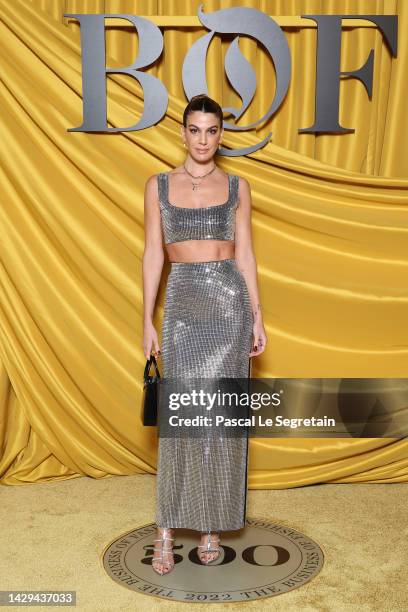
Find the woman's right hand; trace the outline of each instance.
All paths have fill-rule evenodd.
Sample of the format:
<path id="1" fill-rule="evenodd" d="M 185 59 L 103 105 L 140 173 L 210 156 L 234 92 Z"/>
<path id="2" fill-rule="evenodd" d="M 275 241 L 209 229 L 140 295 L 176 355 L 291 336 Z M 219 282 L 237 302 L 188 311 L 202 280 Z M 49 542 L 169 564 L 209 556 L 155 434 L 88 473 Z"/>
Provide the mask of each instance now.
<path id="1" fill-rule="evenodd" d="M 146 359 L 149 359 L 152 352 L 154 352 L 155 357 L 158 357 L 161 353 L 158 340 L 158 336 L 154 326 L 152 322 L 144 323 L 143 345 L 143 349 Z M 154 350 L 151 349 L 154 347 Z"/>

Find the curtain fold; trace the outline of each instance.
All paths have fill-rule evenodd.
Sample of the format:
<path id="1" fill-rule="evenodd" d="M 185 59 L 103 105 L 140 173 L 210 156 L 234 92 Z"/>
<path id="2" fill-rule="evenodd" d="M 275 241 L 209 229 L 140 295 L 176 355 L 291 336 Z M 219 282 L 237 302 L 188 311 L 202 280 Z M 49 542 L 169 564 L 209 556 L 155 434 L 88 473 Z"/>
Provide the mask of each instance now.
<path id="1" fill-rule="evenodd" d="M 164 55 L 148 72 L 163 81 L 169 93 L 169 105 L 164 119 L 143 131 L 102 134 L 66 132 L 82 123 L 80 38 L 78 24 L 63 17 L 64 12 L 132 13 L 142 15 L 196 15 L 200 2 L 173 0 L 168 2 L 15 0 L 0 3 L 1 61 L 0 356 L 0 483 L 14 485 L 86 476 L 97 477 L 156 472 L 156 431 L 141 425 L 142 374 L 145 362 L 142 347 L 143 186 L 149 176 L 181 164 L 185 155 L 179 132 L 186 100 L 181 83 L 181 65 L 188 49 L 206 30 L 164 27 Z M 272 141 L 263 149 L 245 157 L 217 159 L 221 168 L 249 179 L 253 201 L 253 233 L 261 301 L 269 340 L 267 351 L 251 363 L 253 377 L 406 377 L 408 349 L 407 303 L 408 239 L 407 209 L 408 121 L 403 106 L 408 87 L 406 80 L 408 15 L 405 3 L 364 0 L 338 2 L 261 0 L 250 2 L 206 2 L 204 12 L 232 6 L 251 6 L 273 16 L 318 13 L 397 13 L 399 17 L 399 58 L 391 60 L 380 34 L 373 28 L 353 28 L 343 31 L 342 70 L 354 70 L 364 63 L 371 48 L 375 49 L 374 97 L 370 102 L 362 84 L 352 79 L 341 82 L 340 125 L 355 127 L 355 133 L 343 135 L 298 134 L 298 129 L 313 124 L 316 29 L 285 30 L 292 54 L 293 72 L 289 93 L 275 117 L 251 132 L 224 131 L 223 145 L 234 148 L 254 145 L 272 131 Z M 249 488 L 286 488 L 322 482 L 408 482 L 408 440 L 387 439 L 258 439 L 250 440 Z M 108 76 L 108 125 L 131 126 L 143 112 L 143 91 L 135 81 L 122 75 Z M 256 70 L 259 90 L 240 124 L 255 122 L 270 104 L 274 79 L 272 62 L 252 40 L 241 40 L 240 48 Z M 208 52 L 208 92 L 225 106 L 241 104 L 224 75 L 223 58 L 230 42 L 217 40 Z M 131 28 L 107 27 L 107 66 L 121 66 L 130 63 L 137 53 L 137 37 Z M 156 329 L 161 330 L 167 265 L 158 296 L 155 318 Z"/>

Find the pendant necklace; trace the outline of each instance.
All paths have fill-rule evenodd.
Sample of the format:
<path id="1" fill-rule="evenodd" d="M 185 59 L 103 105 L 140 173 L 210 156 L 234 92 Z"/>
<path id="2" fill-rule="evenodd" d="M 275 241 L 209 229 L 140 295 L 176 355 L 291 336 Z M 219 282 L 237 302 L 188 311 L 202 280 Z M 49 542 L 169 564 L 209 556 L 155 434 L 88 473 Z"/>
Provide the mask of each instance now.
<path id="1" fill-rule="evenodd" d="M 183 163 L 183 166 L 187 174 L 194 179 L 202 179 L 209 175 L 210 174 L 215 170 L 217 166 L 215 164 L 214 166 L 210 171 L 203 175 L 199 176 L 195 176 L 190 173 L 187 169 Z M 194 182 L 193 180 L 191 181 L 192 185 L 192 190 L 194 191 L 199 187 L 201 183 L 199 182 Z"/>

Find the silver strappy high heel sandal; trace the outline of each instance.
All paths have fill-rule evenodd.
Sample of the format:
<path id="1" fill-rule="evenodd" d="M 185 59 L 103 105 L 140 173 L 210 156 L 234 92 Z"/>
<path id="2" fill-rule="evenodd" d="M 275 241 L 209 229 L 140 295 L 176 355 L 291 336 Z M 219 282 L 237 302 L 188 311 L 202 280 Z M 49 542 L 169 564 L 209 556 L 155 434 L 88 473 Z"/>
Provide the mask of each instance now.
<path id="1" fill-rule="evenodd" d="M 219 547 L 220 537 L 217 532 L 212 533 L 215 539 L 211 540 L 211 529 L 206 532 L 201 532 L 207 535 L 207 541 L 205 545 L 198 545 L 198 555 L 201 563 L 207 565 L 212 562 L 218 560 L 220 553 L 220 545 Z M 211 546 L 214 543 L 216 547 Z M 211 558 L 207 557 L 211 554 Z M 204 558 L 206 555 L 207 559 Z"/>
<path id="2" fill-rule="evenodd" d="M 169 546 L 165 547 L 165 541 L 174 541 L 174 537 L 171 537 L 173 530 L 172 528 L 162 528 L 161 537 L 154 540 L 154 542 L 160 542 L 161 546 L 154 546 L 154 553 L 158 552 L 162 553 L 159 555 L 161 556 L 153 557 L 152 562 L 152 566 L 154 570 L 157 573 L 161 575 L 170 573 L 174 566 L 174 557 L 170 560 L 164 560 L 164 554 L 173 554 L 173 544 Z M 159 569 L 159 567 L 155 567 L 155 563 L 165 567 L 163 569 Z"/>

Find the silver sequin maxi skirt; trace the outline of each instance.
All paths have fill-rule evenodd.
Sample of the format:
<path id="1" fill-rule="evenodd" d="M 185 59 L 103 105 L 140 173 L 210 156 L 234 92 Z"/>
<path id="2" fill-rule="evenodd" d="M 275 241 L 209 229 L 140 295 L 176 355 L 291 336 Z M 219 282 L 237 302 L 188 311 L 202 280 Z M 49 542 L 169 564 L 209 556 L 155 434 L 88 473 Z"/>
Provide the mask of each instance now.
<path id="1" fill-rule="evenodd" d="M 247 378 L 250 373 L 250 354 L 252 343 L 253 316 L 250 299 L 245 280 L 233 258 L 208 262 L 172 262 L 166 290 L 161 348 L 163 377 L 218 377 Z M 156 523 L 158 527 L 183 528 L 204 531 L 236 530 L 244 527 L 246 512 L 248 437 L 226 437 L 221 435 L 215 439 L 203 437 L 182 439 L 159 437 L 156 509 Z"/>

